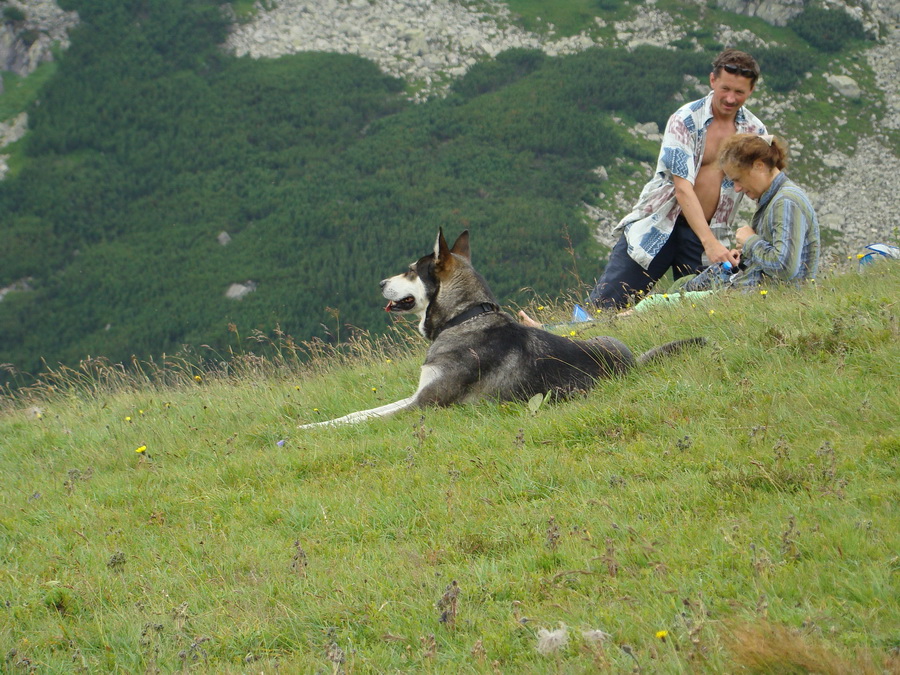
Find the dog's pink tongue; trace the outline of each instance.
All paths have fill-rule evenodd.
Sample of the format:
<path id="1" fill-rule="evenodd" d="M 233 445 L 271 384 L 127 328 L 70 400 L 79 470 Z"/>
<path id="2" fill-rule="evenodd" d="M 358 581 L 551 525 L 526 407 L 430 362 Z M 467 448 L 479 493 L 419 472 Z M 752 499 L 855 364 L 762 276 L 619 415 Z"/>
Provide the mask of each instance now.
<path id="1" fill-rule="evenodd" d="M 393 305 L 393 301 L 389 301 L 385 308 L 386 313 L 387 312 L 390 312 Z"/>

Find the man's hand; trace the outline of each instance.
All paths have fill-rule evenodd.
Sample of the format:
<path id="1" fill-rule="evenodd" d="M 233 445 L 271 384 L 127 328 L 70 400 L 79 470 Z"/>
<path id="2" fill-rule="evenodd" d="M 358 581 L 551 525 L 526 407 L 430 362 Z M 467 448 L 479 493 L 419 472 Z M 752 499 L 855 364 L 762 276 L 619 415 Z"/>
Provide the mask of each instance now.
<path id="1" fill-rule="evenodd" d="M 704 246 L 704 251 L 711 263 L 729 262 L 733 265 L 739 264 L 739 256 L 737 252 L 726 248 L 721 242 L 715 240 Z"/>
<path id="2" fill-rule="evenodd" d="M 703 245 L 705 254 L 711 263 L 731 262 L 735 266 L 738 262 L 738 256 L 733 255 L 714 235 L 708 223 L 702 206 L 694 190 L 694 185 L 683 177 L 673 176 L 676 199 L 689 226 Z"/>

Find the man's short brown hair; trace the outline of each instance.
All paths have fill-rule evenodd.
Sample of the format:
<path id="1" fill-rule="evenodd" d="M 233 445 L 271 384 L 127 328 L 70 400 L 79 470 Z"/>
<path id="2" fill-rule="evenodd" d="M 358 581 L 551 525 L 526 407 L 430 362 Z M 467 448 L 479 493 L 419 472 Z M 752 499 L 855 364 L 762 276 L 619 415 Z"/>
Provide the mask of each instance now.
<path id="1" fill-rule="evenodd" d="M 726 49 L 720 53 L 712 63 L 714 77 L 718 77 L 723 69 L 734 74 L 747 77 L 751 80 L 751 87 L 754 87 L 760 75 L 760 69 L 758 64 L 754 58 L 748 53 L 734 49 Z M 736 72 L 725 66 L 737 68 Z"/>

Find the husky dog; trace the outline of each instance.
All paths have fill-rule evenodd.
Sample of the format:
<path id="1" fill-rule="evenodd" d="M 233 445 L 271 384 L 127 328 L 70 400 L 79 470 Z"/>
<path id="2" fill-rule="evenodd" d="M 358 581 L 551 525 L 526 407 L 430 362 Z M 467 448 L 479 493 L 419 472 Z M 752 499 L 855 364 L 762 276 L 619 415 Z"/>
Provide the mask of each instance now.
<path id="1" fill-rule="evenodd" d="M 576 391 L 591 389 L 596 379 L 621 375 L 636 365 L 679 351 L 686 346 L 706 343 L 702 337 L 671 342 L 655 348 L 636 358 L 624 343 L 612 337 L 599 337 L 582 341 L 565 338 L 540 329 L 522 325 L 501 310 L 486 282 L 471 264 L 468 229 L 461 234 L 451 248 L 440 230 L 432 253 L 411 264 L 407 271 L 379 282 L 387 302 L 386 311 L 413 314 L 419 317 L 419 332 L 431 342 L 421 372 L 418 388 L 412 396 L 377 408 L 352 413 L 332 420 L 303 425 L 299 428 L 357 423 L 371 418 L 387 416 L 406 409 L 432 405 L 445 406 L 487 398 L 497 400 L 526 400 L 538 393 L 550 392 L 563 397 Z"/>

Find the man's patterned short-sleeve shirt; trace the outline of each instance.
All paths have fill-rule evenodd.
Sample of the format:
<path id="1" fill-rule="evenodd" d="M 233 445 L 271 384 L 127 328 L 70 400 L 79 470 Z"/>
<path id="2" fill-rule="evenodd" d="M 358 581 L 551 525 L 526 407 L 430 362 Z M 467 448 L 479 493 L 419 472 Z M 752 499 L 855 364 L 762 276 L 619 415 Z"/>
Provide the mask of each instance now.
<path id="1" fill-rule="evenodd" d="M 669 238 L 681 209 L 675 197 L 674 175 L 694 183 L 702 161 L 708 128 L 713 119 L 712 106 L 713 92 L 704 98 L 684 105 L 669 118 L 663 138 L 655 175 L 645 186 L 633 210 L 615 228 L 615 232 L 624 232 L 628 245 L 628 254 L 645 269 Z M 734 190 L 733 182 L 725 178 L 721 185 L 718 205 L 710 223 L 713 232 L 719 239 L 728 232 L 742 195 Z M 765 134 L 766 130 L 762 122 L 742 106 L 738 111 L 735 120 L 737 133 Z"/>

